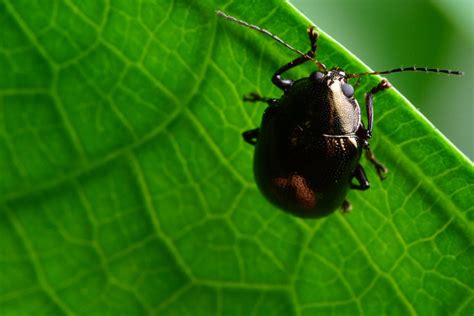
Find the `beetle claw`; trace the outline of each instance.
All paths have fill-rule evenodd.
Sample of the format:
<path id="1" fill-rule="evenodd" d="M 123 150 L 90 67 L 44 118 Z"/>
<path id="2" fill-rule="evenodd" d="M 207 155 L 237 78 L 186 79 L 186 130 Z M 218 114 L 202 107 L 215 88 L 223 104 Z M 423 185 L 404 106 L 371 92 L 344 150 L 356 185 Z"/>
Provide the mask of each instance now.
<path id="1" fill-rule="evenodd" d="M 342 213 L 345 214 L 350 213 L 352 211 L 352 207 L 351 203 L 347 200 L 344 200 L 342 205 L 341 208 Z"/>
<path id="2" fill-rule="evenodd" d="M 251 92 L 243 97 L 244 102 L 245 101 L 252 102 L 262 101 L 260 100 L 265 99 L 257 93 L 255 92 Z"/>
<path id="3" fill-rule="evenodd" d="M 381 90 L 383 90 L 391 88 L 393 86 L 385 79 L 383 79 L 381 83 Z"/>
<path id="4" fill-rule="evenodd" d="M 376 165 L 375 163 L 377 173 L 380 179 L 383 180 L 385 179 L 387 174 L 388 174 L 388 170 L 383 164 L 379 163 L 377 163 Z"/>

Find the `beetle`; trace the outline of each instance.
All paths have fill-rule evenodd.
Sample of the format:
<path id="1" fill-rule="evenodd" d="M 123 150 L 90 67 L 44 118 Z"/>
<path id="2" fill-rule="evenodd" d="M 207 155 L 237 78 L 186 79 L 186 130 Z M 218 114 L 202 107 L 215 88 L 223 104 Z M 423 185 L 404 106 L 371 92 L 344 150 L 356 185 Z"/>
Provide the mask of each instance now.
<path id="1" fill-rule="evenodd" d="M 263 97 L 254 92 L 245 97 L 243 101 L 267 103 L 260 127 L 242 133 L 245 142 L 255 146 L 254 159 L 254 174 L 257 186 L 263 195 L 274 205 L 285 211 L 304 218 L 318 218 L 327 216 L 341 206 L 343 212 L 351 211 L 351 206 L 346 196 L 350 189 L 369 190 L 370 184 L 360 160 L 363 152 L 376 170 L 380 179 L 384 179 L 388 171 L 386 167 L 377 160 L 369 145 L 373 129 L 373 100 L 375 95 L 392 87 L 384 78 L 365 95 L 365 102 L 367 117 L 366 125 L 362 122 L 360 106 L 354 96 L 354 88 L 347 80 L 367 75 L 376 75 L 407 71 L 433 72 L 462 75 L 462 72 L 442 69 L 413 67 L 401 68 L 384 71 L 349 74 L 337 67 L 330 69 L 316 59 L 317 41 L 319 36 L 312 25 L 307 30 L 310 43 L 310 51 L 304 53 L 294 48 L 267 30 L 238 19 L 218 10 L 216 15 L 262 33 L 300 55 L 277 70 L 271 78 L 272 83 L 282 90 L 283 94 L 279 99 Z M 281 77 L 286 72 L 311 60 L 319 68 L 307 77 L 294 80 Z"/>

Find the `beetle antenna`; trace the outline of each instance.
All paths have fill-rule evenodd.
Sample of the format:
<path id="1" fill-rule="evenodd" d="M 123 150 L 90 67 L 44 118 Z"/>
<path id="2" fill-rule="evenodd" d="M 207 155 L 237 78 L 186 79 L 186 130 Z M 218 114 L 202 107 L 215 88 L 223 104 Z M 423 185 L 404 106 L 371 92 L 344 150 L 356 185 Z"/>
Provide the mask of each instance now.
<path id="1" fill-rule="evenodd" d="M 452 70 L 435 68 L 419 67 L 414 66 L 410 67 L 402 67 L 390 70 L 382 71 L 370 72 L 351 74 L 347 74 L 346 77 L 349 78 L 354 78 L 369 75 L 390 74 L 390 73 L 403 72 L 409 71 L 414 72 L 427 72 L 442 73 L 450 75 L 464 75 L 464 73 L 465 72 Z"/>
<path id="2" fill-rule="evenodd" d="M 316 60 L 310 56 L 295 48 L 290 45 L 277 36 L 273 34 L 269 31 L 258 26 L 254 25 L 242 20 L 240 20 L 223 12 L 219 10 L 215 12 L 219 16 L 236 23 L 257 31 L 271 38 L 282 45 L 294 52 L 306 58 L 315 62 L 316 62 Z"/>

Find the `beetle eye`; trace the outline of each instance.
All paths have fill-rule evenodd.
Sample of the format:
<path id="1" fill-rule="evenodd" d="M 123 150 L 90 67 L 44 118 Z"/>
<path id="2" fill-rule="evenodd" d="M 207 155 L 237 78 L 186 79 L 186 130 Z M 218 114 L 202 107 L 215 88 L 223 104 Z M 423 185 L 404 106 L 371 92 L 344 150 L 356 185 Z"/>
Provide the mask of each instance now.
<path id="1" fill-rule="evenodd" d="M 344 83 L 341 87 L 343 93 L 346 97 L 350 98 L 352 97 L 354 93 L 354 89 L 350 84 Z"/>
<path id="2" fill-rule="evenodd" d="M 312 74 L 311 72 L 310 78 L 313 80 L 319 81 L 324 77 L 323 73 L 319 72 L 313 72 Z"/>

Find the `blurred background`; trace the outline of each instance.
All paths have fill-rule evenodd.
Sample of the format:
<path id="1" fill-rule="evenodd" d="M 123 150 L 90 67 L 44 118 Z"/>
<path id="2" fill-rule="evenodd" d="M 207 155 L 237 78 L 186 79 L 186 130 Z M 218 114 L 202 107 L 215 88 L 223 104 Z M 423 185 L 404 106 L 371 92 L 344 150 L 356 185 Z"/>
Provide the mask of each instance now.
<path id="1" fill-rule="evenodd" d="M 362 0 L 290 0 L 290 2 L 318 26 L 344 46 L 374 70 L 385 70 L 405 66 L 425 66 L 465 71 L 464 77 L 417 73 L 409 73 L 391 74 L 386 78 L 406 97 L 453 143 L 472 161 L 474 156 L 474 43 L 474 0 L 402 0 L 396 1 Z"/>

